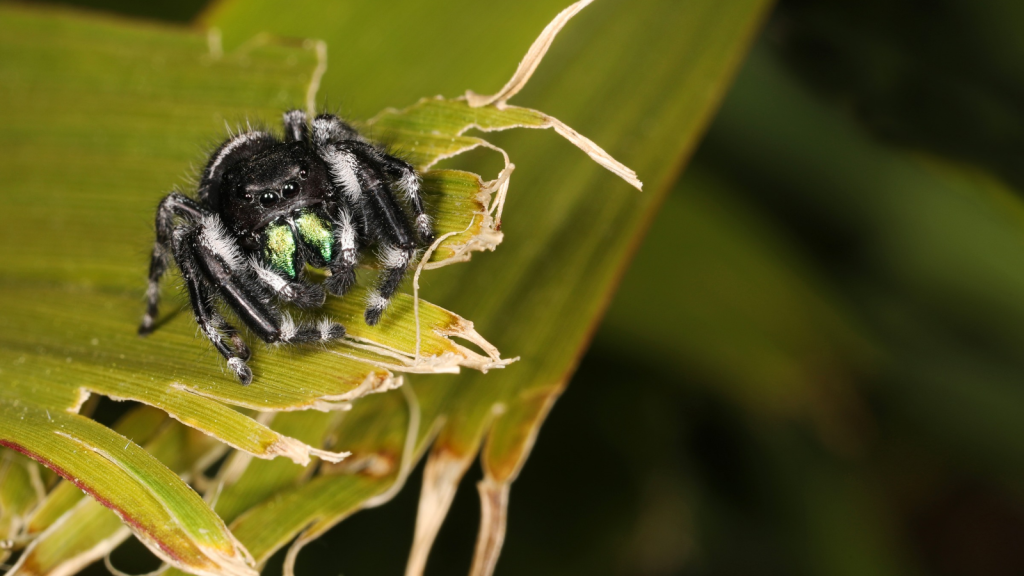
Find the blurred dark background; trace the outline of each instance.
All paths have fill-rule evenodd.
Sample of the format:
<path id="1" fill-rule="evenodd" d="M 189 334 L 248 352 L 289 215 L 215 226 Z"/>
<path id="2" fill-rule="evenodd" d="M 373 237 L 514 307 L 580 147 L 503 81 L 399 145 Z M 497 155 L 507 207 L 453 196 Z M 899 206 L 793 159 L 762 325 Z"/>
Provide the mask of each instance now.
<path id="1" fill-rule="evenodd" d="M 507 541 L 497 574 L 902 574 L 981 575 L 1024 574 L 1024 204 L 1024 4 L 1018 0 L 782 0 L 769 19 L 707 136 L 655 222 L 580 369 L 545 425 L 533 454 L 512 490 Z M 335 574 L 334 562 L 343 549 L 347 574 L 401 574 L 412 534 L 418 488 L 416 476 L 393 503 L 355 516 L 304 550 L 298 574 Z M 478 521 L 475 471 L 467 475 L 430 559 L 431 574 L 467 573 Z M 188 23 L 205 3 L 84 0 L 73 5 L 140 17 Z M 129 542 L 113 556 L 117 566 L 138 572 L 157 566 L 141 546 Z M 280 554 L 267 573 L 280 571 Z"/>

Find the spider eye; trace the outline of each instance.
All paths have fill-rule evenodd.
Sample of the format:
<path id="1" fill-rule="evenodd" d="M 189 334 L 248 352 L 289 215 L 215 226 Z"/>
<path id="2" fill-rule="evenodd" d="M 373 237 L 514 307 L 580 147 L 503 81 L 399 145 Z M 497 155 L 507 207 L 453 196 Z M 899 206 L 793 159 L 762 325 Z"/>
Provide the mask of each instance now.
<path id="1" fill-rule="evenodd" d="M 308 174 L 307 170 L 303 168 L 302 170 L 301 168 L 298 175 L 300 179 L 304 180 L 307 178 Z"/>
<path id="2" fill-rule="evenodd" d="M 282 195 L 286 198 L 290 198 L 295 196 L 299 191 L 299 185 L 293 182 L 288 182 L 283 186 L 282 191 Z"/>
<path id="3" fill-rule="evenodd" d="M 262 206 L 268 207 L 274 204 L 278 201 L 278 196 L 272 192 L 267 192 L 261 193 L 259 200 Z"/>

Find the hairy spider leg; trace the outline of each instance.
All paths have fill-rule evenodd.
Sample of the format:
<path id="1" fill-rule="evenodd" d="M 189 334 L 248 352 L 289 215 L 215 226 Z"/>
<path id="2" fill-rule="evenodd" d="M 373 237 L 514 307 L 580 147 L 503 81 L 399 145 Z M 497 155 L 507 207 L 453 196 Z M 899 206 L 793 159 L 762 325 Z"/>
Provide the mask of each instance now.
<path id="1" fill-rule="evenodd" d="M 415 226 L 421 242 L 428 245 L 434 240 L 430 218 L 425 212 L 421 191 L 421 182 L 412 165 L 405 161 L 390 155 L 371 143 L 365 142 L 350 142 L 346 145 L 364 160 L 368 159 L 383 167 L 386 175 L 393 179 L 395 185 L 403 192 L 413 211 L 415 218 Z"/>
<path id="2" fill-rule="evenodd" d="M 244 281 L 230 264 L 232 257 L 222 245 L 201 241 L 201 234 L 192 244 L 192 256 L 203 276 L 217 291 L 220 296 L 238 316 L 259 338 L 268 343 L 305 343 L 338 339 L 345 335 L 344 326 L 330 321 L 313 324 L 293 322 L 287 314 L 283 314 Z"/>
<path id="3" fill-rule="evenodd" d="M 325 145 L 345 141 L 366 142 L 366 139 L 356 130 L 351 126 L 333 114 L 320 114 L 314 118 L 312 124 L 313 142 L 319 145 Z"/>
<path id="4" fill-rule="evenodd" d="M 298 281 L 288 280 L 264 264 L 257 257 L 252 257 L 249 261 L 249 265 L 255 273 L 258 280 L 282 301 L 291 303 L 303 309 L 317 308 L 323 305 L 326 300 L 326 293 L 319 285 Z"/>
<path id="5" fill-rule="evenodd" d="M 176 191 L 167 195 L 159 204 L 156 217 L 156 238 L 150 262 L 149 281 L 146 293 L 147 308 L 138 330 L 139 335 L 145 335 L 151 333 L 155 326 L 155 320 L 158 314 L 159 294 L 159 281 L 168 268 L 168 259 L 170 255 L 175 215 L 195 224 L 207 213 L 197 202 Z"/>
<path id="6" fill-rule="evenodd" d="M 352 127 L 334 115 L 323 114 L 316 117 L 313 122 L 313 143 L 324 150 L 332 144 L 345 143 L 349 150 L 359 155 L 364 161 L 368 159 L 384 168 L 386 174 L 394 180 L 396 185 L 405 195 L 413 210 L 416 229 L 422 243 L 429 245 L 434 240 L 430 217 L 425 212 L 422 197 L 420 179 L 412 166 L 407 162 L 391 155 L 379 147 L 369 142 Z"/>
<path id="7" fill-rule="evenodd" d="M 314 324 L 294 321 L 289 315 L 278 310 L 239 277 L 238 269 L 245 265 L 232 261 L 238 258 L 227 243 L 234 241 L 223 237 L 211 242 L 216 233 L 210 233 L 210 223 L 217 217 L 207 217 L 197 226 L 176 235 L 175 256 L 188 286 L 196 318 L 204 333 L 227 360 L 229 366 L 243 385 L 251 383 L 252 373 L 245 363 L 249 351 L 235 353 L 221 343 L 217 327 L 229 334 L 235 334 L 234 328 L 219 318 L 209 305 L 209 291 L 216 293 L 259 338 L 270 344 L 282 343 L 295 344 L 332 341 L 345 336 L 344 326 L 325 318 Z"/>
<path id="8" fill-rule="evenodd" d="M 335 247 L 333 258 L 328 267 L 332 274 L 325 282 L 328 291 L 335 295 L 344 295 L 356 282 L 355 270 L 358 260 L 358 249 L 356 229 L 352 214 L 346 207 L 342 206 L 339 210 L 334 225 L 334 233 Z"/>
<path id="9" fill-rule="evenodd" d="M 414 236 L 403 210 L 394 197 L 385 174 L 374 168 L 382 158 L 391 158 L 368 143 L 349 126 L 332 115 L 321 115 L 314 119 L 312 133 L 314 147 L 327 164 L 335 186 L 341 190 L 344 201 L 358 210 L 363 237 L 371 237 L 378 242 L 380 250 L 378 255 L 383 267 L 376 285 L 370 292 L 364 318 L 368 325 L 377 324 L 404 277 L 416 247 Z M 409 166 L 396 159 L 392 159 L 381 165 L 384 171 L 405 172 L 395 166 Z M 328 285 L 328 290 L 335 294 L 344 289 L 346 280 L 340 280 Z M 414 172 L 410 172 L 418 196 L 419 186 Z"/>
<path id="10" fill-rule="evenodd" d="M 283 120 L 285 136 L 285 142 L 304 141 L 308 141 L 309 137 L 309 129 L 306 114 L 301 110 L 297 109 L 293 109 L 283 113 Z"/>
<path id="11" fill-rule="evenodd" d="M 335 221 L 335 248 L 332 261 L 328 267 L 332 275 L 325 281 L 325 286 L 330 293 L 337 296 L 343 296 L 355 282 L 355 267 L 357 260 L 358 239 L 357 226 L 366 229 L 362 187 L 359 180 L 355 157 L 340 150 L 338 146 L 343 140 L 347 126 L 333 115 L 320 115 L 314 120 L 312 135 L 314 148 L 327 166 L 334 187 L 340 194 L 336 215 L 332 215 Z"/>
<path id="12" fill-rule="evenodd" d="M 375 286 L 370 292 L 364 318 L 368 325 L 377 324 L 403 279 L 415 252 L 416 244 L 413 233 L 403 210 L 394 197 L 385 178 L 361 152 L 362 148 L 356 143 L 345 142 L 339 145 L 339 151 L 350 154 L 357 159 L 355 163 L 362 188 L 364 223 L 368 235 L 374 229 L 379 246 L 378 259 L 383 266 Z M 355 150 L 348 147 L 355 144 Z"/>
<path id="13" fill-rule="evenodd" d="M 237 336 L 237 331 L 216 312 L 212 304 L 214 297 L 197 264 L 194 248 L 198 245 L 199 225 L 187 227 L 181 227 L 175 230 L 173 242 L 174 255 L 189 293 L 189 298 L 197 323 L 204 334 L 227 361 L 228 366 L 244 386 L 252 382 L 252 372 L 245 362 L 251 354 L 241 338 Z M 233 350 L 224 342 L 221 332 L 229 334 L 237 349 Z"/>
<path id="14" fill-rule="evenodd" d="M 364 313 L 365 322 L 369 325 L 376 325 L 379 321 L 405 276 L 414 252 L 413 247 L 400 247 L 388 244 L 382 244 L 378 253 L 379 260 L 384 266 L 379 275 L 377 283 L 368 295 L 367 307 Z"/>

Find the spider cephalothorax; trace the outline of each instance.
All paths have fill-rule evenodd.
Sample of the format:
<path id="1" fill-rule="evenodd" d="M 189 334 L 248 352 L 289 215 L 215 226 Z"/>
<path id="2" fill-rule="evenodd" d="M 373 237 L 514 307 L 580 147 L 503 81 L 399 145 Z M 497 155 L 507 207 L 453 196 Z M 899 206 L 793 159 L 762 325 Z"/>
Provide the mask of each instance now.
<path id="1" fill-rule="evenodd" d="M 326 342 L 344 336 L 344 327 L 326 318 L 315 324 L 296 322 L 274 302 L 287 302 L 306 309 L 323 305 L 326 291 L 341 296 L 353 285 L 360 248 L 376 245 L 382 271 L 366 305 L 365 322 L 376 325 L 403 278 L 417 248 L 432 241 L 430 219 L 424 212 L 417 174 L 409 164 L 385 152 L 333 115 L 319 115 L 309 124 L 303 111 L 294 110 L 284 113 L 284 141 L 268 132 L 249 130 L 227 140 L 213 152 L 203 171 L 195 200 L 176 191 L 163 198 L 156 212 L 156 240 L 151 261 L 146 313 L 138 331 L 144 335 L 154 330 L 159 294 L 158 283 L 172 257 L 180 268 L 198 325 L 243 384 L 251 383 L 252 373 L 246 363 L 251 353 L 237 332 L 218 312 L 216 302 L 222 300 L 253 333 L 268 343 Z M 322 285 L 310 282 L 305 275 L 305 264 L 331 273 Z M 412 222 L 394 192 L 402 192 L 414 216 Z"/>

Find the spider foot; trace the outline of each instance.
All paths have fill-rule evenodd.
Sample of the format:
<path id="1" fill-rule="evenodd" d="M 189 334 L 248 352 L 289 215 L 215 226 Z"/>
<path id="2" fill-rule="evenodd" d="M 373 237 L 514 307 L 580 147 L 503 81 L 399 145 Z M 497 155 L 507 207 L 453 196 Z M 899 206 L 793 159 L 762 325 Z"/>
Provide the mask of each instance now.
<path id="1" fill-rule="evenodd" d="M 232 357 L 227 360 L 227 365 L 234 373 L 242 385 L 247 386 L 252 382 L 253 375 L 251 370 L 243 359 L 236 357 Z"/>
<path id="2" fill-rule="evenodd" d="M 345 336 L 346 332 L 345 328 L 341 325 L 324 318 L 320 322 L 317 327 L 320 334 L 320 339 L 325 342 L 339 339 Z"/>
<path id="3" fill-rule="evenodd" d="M 372 326 L 378 324 L 384 312 L 390 303 L 389 299 L 385 298 L 376 292 L 372 292 L 369 297 L 367 307 L 364 313 L 364 318 L 367 325 Z"/>
<path id="4" fill-rule="evenodd" d="M 428 246 L 434 242 L 435 238 L 432 228 L 430 217 L 425 214 L 421 214 L 416 217 L 415 224 L 418 235 L 422 243 Z"/>
<path id="5" fill-rule="evenodd" d="M 146 312 L 138 328 L 138 335 L 145 336 L 152 332 L 155 328 L 155 322 L 158 312 L 159 289 L 157 281 L 151 279 L 148 288 L 146 292 L 147 306 Z M 155 254 L 153 259 L 151 276 L 157 276 L 163 273 L 166 267 L 164 263 L 162 254 L 163 248 L 161 244 L 157 244 L 158 248 L 153 249 Z"/>
<path id="6" fill-rule="evenodd" d="M 139 336 L 146 336 L 150 334 L 154 330 L 155 326 L 155 322 L 151 316 L 147 315 L 143 319 L 139 326 L 137 331 Z"/>

